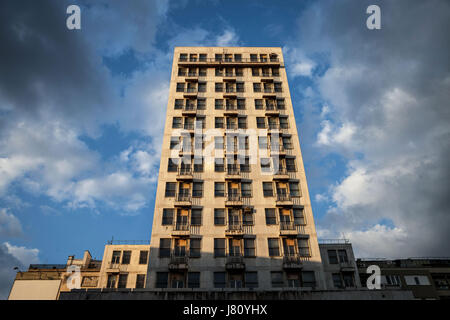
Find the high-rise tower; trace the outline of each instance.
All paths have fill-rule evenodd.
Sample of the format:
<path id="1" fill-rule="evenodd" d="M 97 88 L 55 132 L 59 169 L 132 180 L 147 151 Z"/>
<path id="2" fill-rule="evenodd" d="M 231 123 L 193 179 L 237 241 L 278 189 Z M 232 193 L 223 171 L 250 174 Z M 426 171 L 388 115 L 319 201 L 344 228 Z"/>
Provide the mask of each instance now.
<path id="1" fill-rule="evenodd" d="M 175 47 L 153 222 L 147 288 L 202 288 L 208 290 L 216 288 L 250 288 L 266 290 L 276 287 L 310 287 L 324 289 L 322 266 L 299 141 L 281 48 L 263 47 Z"/>

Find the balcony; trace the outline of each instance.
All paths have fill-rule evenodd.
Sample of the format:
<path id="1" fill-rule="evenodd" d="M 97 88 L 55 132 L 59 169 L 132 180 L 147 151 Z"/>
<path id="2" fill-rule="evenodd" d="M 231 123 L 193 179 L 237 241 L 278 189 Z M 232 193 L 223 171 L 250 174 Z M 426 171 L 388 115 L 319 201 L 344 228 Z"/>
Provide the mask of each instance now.
<path id="1" fill-rule="evenodd" d="M 282 236 L 297 235 L 299 232 L 299 228 L 297 228 L 296 224 L 295 226 L 293 221 L 289 221 L 285 222 L 280 222 L 280 236 Z"/>
<path id="2" fill-rule="evenodd" d="M 295 254 L 291 255 L 285 255 L 283 258 L 283 269 L 290 270 L 298 270 L 303 268 L 302 260 L 301 259 L 299 255 Z"/>
<path id="3" fill-rule="evenodd" d="M 183 90 L 184 94 L 184 97 L 196 97 L 198 92 L 198 89 L 196 88 L 187 88 Z"/>
<path id="4" fill-rule="evenodd" d="M 285 191 L 278 191 L 276 197 L 276 204 L 279 205 L 292 205 L 293 203 L 290 194 Z"/>
<path id="5" fill-rule="evenodd" d="M 177 223 L 173 226 L 172 235 L 173 236 L 186 236 L 190 235 L 190 224 L 186 223 Z"/>
<path id="6" fill-rule="evenodd" d="M 274 168 L 273 179 L 289 179 L 289 175 L 285 167 L 280 167 L 277 169 L 278 168 Z"/>
<path id="7" fill-rule="evenodd" d="M 228 236 L 242 236 L 246 234 L 251 235 L 249 234 L 253 234 L 253 226 L 251 225 L 244 225 L 240 222 L 241 223 L 229 224 L 226 230 L 225 231 L 225 235 Z"/>
<path id="8" fill-rule="evenodd" d="M 193 175 L 192 171 L 191 166 L 181 166 L 178 170 L 177 176 L 177 180 L 191 180 L 193 179 Z"/>
<path id="9" fill-rule="evenodd" d="M 286 153 L 286 151 L 283 145 L 281 144 L 272 144 L 270 148 L 270 153 L 272 154 L 285 155 Z"/>
<path id="10" fill-rule="evenodd" d="M 227 259 L 225 268 L 228 270 L 241 270 L 245 269 L 245 265 L 244 260 L 242 255 L 231 255 L 227 256 Z"/>
<path id="11" fill-rule="evenodd" d="M 180 206 L 191 206 L 192 204 L 192 198 L 190 192 L 181 192 L 175 195 L 175 205 Z"/>
<path id="12" fill-rule="evenodd" d="M 243 204 L 242 198 L 240 194 L 237 192 L 233 192 L 228 194 L 225 200 L 225 205 L 228 206 L 242 206 Z"/>
<path id="13" fill-rule="evenodd" d="M 123 264 L 116 262 L 111 262 L 107 267 L 106 272 L 115 273 L 123 272 L 127 271 L 128 267 L 128 264 Z"/>
<path id="14" fill-rule="evenodd" d="M 188 263 L 189 261 L 188 254 L 181 255 L 173 254 L 172 254 L 170 258 L 170 261 L 168 265 L 169 270 L 187 270 L 188 268 Z"/>
<path id="15" fill-rule="evenodd" d="M 182 108 L 182 114 L 187 116 L 192 115 L 196 115 L 197 111 L 197 109 L 196 105 L 192 104 L 188 104 Z"/>
<path id="16" fill-rule="evenodd" d="M 227 166 L 226 177 L 224 178 L 229 179 L 240 179 L 241 177 L 239 167 L 237 164 L 228 164 Z"/>
<path id="17" fill-rule="evenodd" d="M 213 66 L 222 65 L 240 65 L 238 66 L 247 65 L 259 65 L 263 64 L 276 66 L 280 66 L 282 64 L 278 58 L 236 58 L 227 58 L 223 57 L 221 58 L 206 58 L 193 61 L 193 60 L 184 59 L 180 58 L 178 61 L 178 65 L 182 66 L 184 65 L 188 66 L 191 65 L 215 65 Z"/>
<path id="18" fill-rule="evenodd" d="M 237 105 L 226 105 L 224 112 L 225 115 L 237 115 L 239 113 Z"/>

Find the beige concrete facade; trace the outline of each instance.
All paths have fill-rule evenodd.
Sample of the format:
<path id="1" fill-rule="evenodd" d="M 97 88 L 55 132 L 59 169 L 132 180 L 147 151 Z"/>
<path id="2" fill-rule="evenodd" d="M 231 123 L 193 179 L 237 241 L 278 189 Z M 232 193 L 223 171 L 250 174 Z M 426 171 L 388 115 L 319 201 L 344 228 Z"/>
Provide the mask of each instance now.
<path id="1" fill-rule="evenodd" d="M 66 264 L 32 264 L 27 271 L 18 271 L 9 296 L 9 300 L 51 300 L 58 299 L 61 292 L 69 292 L 73 289 L 98 289 L 103 288 L 107 289 L 116 288 L 136 289 L 145 288 L 149 254 L 149 244 L 109 244 L 105 246 L 103 260 L 94 260 L 88 250 L 84 252 L 83 258 L 77 259 L 73 256 L 69 256 Z"/>
<path id="2" fill-rule="evenodd" d="M 198 287 L 204 289 L 223 287 L 248 287 L 265 290 L 275 287 L 302 287 L 325 288 L 321 259 L 290 93 L 281 48 L 259 47 L 175 47 L 152 231 L 147 288 L 166 287 Z M 192 161 L 203 158 L 203 166 Z M 215 159 L 225 159 L 222 167 Z M 216 137 L 223 137 L 224 148 Z M 268 169 L 265 159 L 270 159 Z M 192 144 L 183 142 L 193 139 Z M 281 169 L 276 171 L 278 161 Z"/>

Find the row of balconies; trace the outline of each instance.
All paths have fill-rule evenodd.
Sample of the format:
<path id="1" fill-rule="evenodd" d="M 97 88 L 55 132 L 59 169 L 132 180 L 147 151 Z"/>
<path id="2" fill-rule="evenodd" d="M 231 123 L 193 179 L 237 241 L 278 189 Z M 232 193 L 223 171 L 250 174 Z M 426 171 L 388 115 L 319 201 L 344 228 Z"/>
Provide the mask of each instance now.
<path id="1" fill-rule="evenodd" d="M 196 72 L 185 72 L 179 71 L 178 74 L 179 77 L 206 77 L 208 73 L 204 72 L 200 72 L 202 73 Z M 216 72 L 215 75 L 217 77 L 243 77 L 244 75 L 243 73 L 239 72 L 238 73 L 234 72 Z M 280 73 L 269 73 L 253 74 L 252 72 L 252 76 L 255 77 L 269 78 L 272 77 L 280 77 Z"/>
<path id="2" fill-rule="evenodd" d="M 248 63 L 253 64 L 258 64 L 267 63 L 280 65 L 280 61 L 278 57 L 262 58 L 241 58 L 231 57 L 199 58 L 195 58 L 191 57 L 189 58 L 179 57 L 178 63 L 182 65 L 185 64 L 194 64 L 198 63 L 203 64 L 207 63 L 216 64 L 225 64 L 229 63 L 238 64 L 244 64 Z"/>
<path id="3" fill-rule="evenodd" d="M 253 225 L 246 225 L 241 222 L 238 223 L 228 224 L 225 231 L 225 236 L 234 236 L 253 235 Z M 172 236 L 183 236 L 196 235 L 200 234 L 200 225 L 192 225 L 188 223 L 176 223 L 173 227 L 172 232 Z M 286 222 L 282 221 L 279 225 L 280 235 L 282 236 L 297 235 L 305 235 L 305 229 L 303 225 L 297 225 L 292 221 Z"/>
<path id="4" fill-rule="evenodd" d="M 242 178 L 242 174 L 250 172 L 250 165 L 227 164 L 225 172 L 225 179 L 238 179 Z M 278 170 L 273 170 L 272 174 L 274 179 L 290 179 L 290 173 L 295 174 L 296 171 L 295 166 L 287 166 L 285 167 L 279 167 Z M 177 173 L 177 180 L 192 180 L 194 175 L 191 165 L 183 165 L 178 168 Z M 284 148 L 281 147 L 279 150 L 270 149 L 271 152 L 279 152 L 280 154 L 284 152 Z"/>
<path id="5" fill-rule="evenodd" d="M 215 194 L 215 197 L 225 197 L 225 206 L 240 206 L 244 205 L 245 200 L 251 198 L 251 195 L 245 195 L 238 192 L 233 192 L 229 193 L 225 193 Z M 182 192 L 184 191 L 175 194 L 175 205 L 184 206 L 188 206 L 192 205 L 192 198 L 201 197 L 201 195 L 196 196 L 189 191 Z M 299 196 L 292 196 L 287 192 L 276 193 L 276 205 L 288 205 L 299 204 Z"/>
<path id="6" fill-rule="evenodd" d="M 291 254 L 283 256 L 283 269 L 291 270 L 302 269 L 304 262 L 309 260 L 309 257 L 304 257 L 297 254 Z M 189 261 L 190 257 L 189 252 L 186 252 L 182 255 L 171 254 L 168 266 L 170 270 L 187 270 L 189 267 Z M 230 254 L 222 258 L 226 258 L 225 267 L 226 270 L 242 270 L 246 268 L 245 259 L 246 257 L 241 254 Z M 248 257 L 249 259 L 254 258 L 252 257 Z"/>

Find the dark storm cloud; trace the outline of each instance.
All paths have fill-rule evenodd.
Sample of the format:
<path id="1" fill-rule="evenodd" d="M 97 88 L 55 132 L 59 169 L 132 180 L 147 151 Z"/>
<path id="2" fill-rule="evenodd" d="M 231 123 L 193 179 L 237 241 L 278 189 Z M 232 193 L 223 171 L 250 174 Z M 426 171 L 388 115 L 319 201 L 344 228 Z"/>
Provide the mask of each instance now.
<path id="1" fill-rule="evenodd" d="M 16 272 L 13 268 L 18 267 L 22 271 L 24 271 L 26 267 L 17 259 L 12 255 L 10 254 L 6 245 L 0 243 L 0 299 L 7 299 L 11 289 L 14 279 Z"/>
<path id="2" fill-rule="evenodd" d="M 417 255 L 450 255 L 450 122 L 450 39 L 447 34 L 450 29 L 450 1 L 429 1 L 326 1 L 314 4 L 299 19 L 300 36 L 298 45 L 307 53 L 328 52 L 331 67 L 324 75 L 316 79 L 320 94 L 331 107 L 331 112 L 327 117 L 328 123 L 322 123 L 322 132 L 327 139 L 322 140 L 321 147 L 341 154 L 350 160 L 348 174 L 330 191 L 336 205 L 318 225 L 324 229 L 344 232 L 360 241 L 372 239 L 363 245 L 354 244 L 362 253 L 392 256 Z M 381 7 L 381 30 L 367 30 L 366 25 L 366 7 L 375 3 Z M 392 221 L 396 228 L 379 233 L 366 231 L 383 219 Z M 395 239 L 386 247 L 386 239 L 395 234 Z M 354 152 L 363 154 L 363 160 L 353 157 Z"/>

